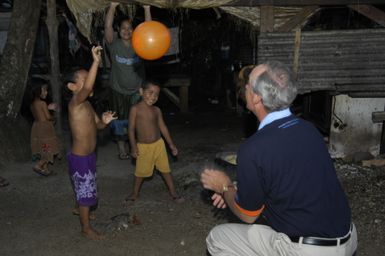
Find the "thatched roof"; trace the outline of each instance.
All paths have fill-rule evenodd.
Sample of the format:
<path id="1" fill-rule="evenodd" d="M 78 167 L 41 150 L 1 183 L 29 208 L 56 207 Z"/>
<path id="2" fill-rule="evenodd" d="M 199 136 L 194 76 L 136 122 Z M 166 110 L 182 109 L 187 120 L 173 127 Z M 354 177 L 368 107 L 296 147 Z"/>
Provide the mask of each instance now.
<path id="1" fill-rule="evenodd" d="M 137 0 L 136 2 L 140 4 L 146 4 L 158 7 L 159 8 L 180 8 L 195 9 L 218 8 L 222 11 L 232 15 L 237 18 L 245 21 L 250 24 L 253 28 L 258 29 L 260 20 L 260 7 L 235 7 L 223 6 L 233 1 L 231 0 L 186 0 L 182 2 L 165 0 Z M 105 10 L 110 5 L 110 0 L 66 0 L 69 8 L 73 14 L 77 22 L 77 26 L 80 32 L 89 40 L 91 36 L 91 27 L 93 18 L 95 15 L 104 19 Z M 303 8 L 295 7 L 278 7 L 274 6 L 274 20 L 275 22 L 274 27 L 279 27 L 299 12 Z M 135 6 L 132 4 L 127 4 L 129 8 L 126 10 L 135 10 Z M 128 13 L 131 17 L 135 15 L 135 13 Z"/>

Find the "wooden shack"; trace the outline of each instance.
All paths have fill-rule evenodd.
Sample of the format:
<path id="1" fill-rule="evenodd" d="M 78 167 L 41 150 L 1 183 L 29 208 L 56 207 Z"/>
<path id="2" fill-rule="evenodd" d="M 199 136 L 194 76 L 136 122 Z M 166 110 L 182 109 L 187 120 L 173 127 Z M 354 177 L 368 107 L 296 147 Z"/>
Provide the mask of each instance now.
<path id="1" fill-rule="evenodd" d="M 336 156 L 344 156 L 362 151 L 369 151 L 376 155 L 385 150 L 382 133 L 382 120 L 381 115 L 377 115 L 376 122 L 372 121 L 372 113 L 380 113 L 384 110 L 385 82 L 385 23 L 384 0 L 378 0 L 248 0 L 178 1 L 154 0 L 150 4 L 159 8 L 178 9 L 178 8 L 193 9 L 214 8 L 217 13 L 224 12 L 249 23 L 252 30 L 256 31 L 253 53 L 247 64 L 257 64 L 269 60 L 279 60 L 291 67 L 296 76 L 301 96 L 303 100 L 303 109 L 300 114 L 307 118 L 312 120 L 329 139 L 329 145 L 332 151 L 337 151 Z M 346 8 L 371 20 L 375 26 L 366 28 L 337 30 L 320 29 L 308 30 L 304 29 L 308 21 L 315 15 L 323 9 Z M 78 23 L 79 29 L 87 38 L 91 30 L 89 24 L 91 16 L 89 10 L 97 12 L 105 9 L 107 3 L 88 0 L 66 0 Z M 183 112 L 188 112 L 188 92 L 185 86 L 179 96 L 166 91 Z M 143 0 L 119 0 L 129 5 L 146 4 L 150 2 Z M 319 109 L 315 113 L 312 109 Z"/>

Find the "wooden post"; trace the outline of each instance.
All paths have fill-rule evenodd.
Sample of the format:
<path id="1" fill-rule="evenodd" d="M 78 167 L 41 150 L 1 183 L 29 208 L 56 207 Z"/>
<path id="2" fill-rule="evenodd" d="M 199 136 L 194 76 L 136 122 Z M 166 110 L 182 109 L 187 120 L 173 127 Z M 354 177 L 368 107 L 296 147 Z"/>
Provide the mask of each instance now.
<path id="1" fill-rule="evenodd" d="M 179 88 L 180 105 L 180 109 L 182 113 L 184 113 L 188 112 L 188 86 L 183 86 Z"/>
<path id="2" fill-rule="evenodd" d="M 300 46 L 301 44 L 301 28 L 298 27 L 296 30 L 295 35 L 294 51 L 293 60 L 293 71 L 294 79 L 296 80 L 298 79 L 299 65 Z"/>
<path id="3" fill-rule="evenodd" d="M 60 71 L 59 55 L 58 32 L 58 23 L 56 15 L 56 0 L 47 0 L 47 15 L 46 24 L 48 29 L 50 50 L 50 56 L 51 70 L 50 79 L 52 90 L 53 101 L 56 103 L 58 107 L 56 111 L 56 131 L 59 138 L 61 138 L 61 104 L 61 82 L 59 81 Z"/>
<path id="4" fill-rule="evenodd" d="M 261 33 L 268 32 L 273 32 L 274 30 L 274 7 L 272 6 L 261 6 L 260 9 L 260 31 Z"/>

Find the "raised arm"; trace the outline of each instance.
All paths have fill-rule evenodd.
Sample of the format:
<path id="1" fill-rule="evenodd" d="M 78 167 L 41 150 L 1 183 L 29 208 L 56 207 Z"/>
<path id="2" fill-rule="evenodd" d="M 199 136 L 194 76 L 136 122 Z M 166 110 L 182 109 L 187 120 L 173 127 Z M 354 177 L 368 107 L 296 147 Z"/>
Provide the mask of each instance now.
<path id="1" fill-rule="evenodd" d="M 116 7 L 120 4 L 117 2 L 111 2 L 105 18 L 105 23 L 104 27 L 105 31 L 104 32 L 105 38 L 108 43 L 112 43 L 113 39 L 113 33 L 114 35 L 113 26 L 113 22 L 116 9 Z"/>
<path id="2" fill-rule="evenodd" d="M 160 109 L 158 108 L 157 107 L 158 122 L 159 128 L 161 132 L 161 133 L 169 146 L 173 155 L 176 156 L 178 153 L 178 151 L 173 141 L 166 125 L 163 119 L 162 113 Z"/>
<path id="3" fill-rule="evenodd" d="M 85 101 L 89 96 L 93 90 L 94 85 L 96 78 L 97 73 L 99 64 L 101 61 L 101 53 L 102 47 L 100 46 L 93 46 L 92 48 L 93 62 L 83 86 L 80 90 L 73 98 L 72 102 L 73 106 L 78 105 Z"/>
<path id="4" fill-rule="evenodd" d="M 150 5 L 144 5 L 143 7 L 144 9 L 145 21 L 151 21 L 152 19 L 150 8 Z"/>

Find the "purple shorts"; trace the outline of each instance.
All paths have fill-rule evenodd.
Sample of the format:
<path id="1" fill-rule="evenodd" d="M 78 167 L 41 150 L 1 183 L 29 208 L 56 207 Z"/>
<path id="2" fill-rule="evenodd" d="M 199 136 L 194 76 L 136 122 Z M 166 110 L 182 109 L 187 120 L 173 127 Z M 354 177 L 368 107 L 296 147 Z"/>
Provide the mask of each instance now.
<path id="1" fill-rule="evenodd" d="M 74 192 L 76 196 L 77 203 L 81 206 L 92 206 L 97 204 L 97 196 L 96 173 L 96 157 L 95 152 L 87 156 L 78 156 L 68 152 L 67 157 L 69 170 L 69 174 Z"/>

